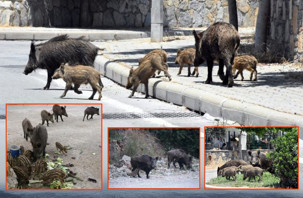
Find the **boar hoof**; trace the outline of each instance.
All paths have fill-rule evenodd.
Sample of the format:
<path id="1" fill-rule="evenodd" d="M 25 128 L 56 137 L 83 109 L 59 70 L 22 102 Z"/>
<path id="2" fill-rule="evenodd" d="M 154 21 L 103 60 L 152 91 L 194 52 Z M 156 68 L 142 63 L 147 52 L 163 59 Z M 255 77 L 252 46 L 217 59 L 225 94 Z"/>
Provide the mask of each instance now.
<path id="1" fill-rule="evenodd" d="M 232 82 L 234 81 L 230 81 L 229 83 L 228 81 L 228 87 L 232 87 L 234 83 Z"/>
<path id="2" fill-rule="evenodd" d="M 64 98 L 65 96 L 66 95 L 61 95 L 60 98 Z"/>
<path id="3" fill-rule="evenodd" d="M 93 97 L 90 97 L 87 99 L 92 100 L 93 100 Z"/>
<path id="4" fill-rule="evenodd" d="M 75 93 L 80 94 L 82 94 L 82 91 L 76 90 L 75 89 Z"/>
<path id="5" fill-rule="evenodd" d="M 128 98 L 132 98 L 132 95 L 129 95 Z"/>
<path id="6" fill-rule="evenodd" d="M 49 90 L 49 88 L 50 87 L 46 86 L 42 89 L 47 90 Z"/>
<path id="7" fill-rule="evenodd" d="M 224 73 L 220 74 L 218 74 L 221 80 L 224 80 L 225 76 L 224 77 Z"/>
<path id="8" fill-rule="evenodd" d="M 207 79 L 205 82 L 205 84 L 211 84 L 213 82 L 211 80 Z"/>

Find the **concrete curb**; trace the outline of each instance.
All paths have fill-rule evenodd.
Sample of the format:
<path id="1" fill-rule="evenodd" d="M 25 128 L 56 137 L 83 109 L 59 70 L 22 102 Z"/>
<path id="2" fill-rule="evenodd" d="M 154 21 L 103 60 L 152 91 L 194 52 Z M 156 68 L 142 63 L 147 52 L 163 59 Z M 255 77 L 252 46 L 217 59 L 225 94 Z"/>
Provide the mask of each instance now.
<path id="1" fill-rule="evenodd" d="M 149 81 L 149 95 L 164 101 L 171 102 L 175 104 L 184 106 L 195 111 L 207 113 L 215 117 L 221 117 L 225 119 L 235 121 L 244 126 L 303 126 L 303 117 L 277 111 L 264 107 L 234 100 L 223 97 L 185 86 L 171 81 L 171 82 L 155 78 L 151 78 Z M 103 72 L 105 76 L 122 85 L 125 86 L 129 72 L 130 66 L 115 62 L 104 56 L 97 56 L 95 62 L 95 66 L 99 71 Z M 144 87 L 141 83 L 137 91 L 144 93 Z"/>
<path id="2" fill-rule="evenodd" d="M 138 31 L 102 31 L 98 32 L 96 31 L 92 32 L 82 31 L 75 32 L 63 31 L 52 31 L 48 32 L 38 31 L 22 31 L 18 30 L 12 31 L 4 31 L 0 29 L 0 40 L 48 40 L 56 36 L 64 34 L 68 34 L 71 38 L 75 38 L 83 36 L 90 41 L 111 40 L 135 39 L 142 38 L 146 38 L 150 36 L 150 32 Z"/>

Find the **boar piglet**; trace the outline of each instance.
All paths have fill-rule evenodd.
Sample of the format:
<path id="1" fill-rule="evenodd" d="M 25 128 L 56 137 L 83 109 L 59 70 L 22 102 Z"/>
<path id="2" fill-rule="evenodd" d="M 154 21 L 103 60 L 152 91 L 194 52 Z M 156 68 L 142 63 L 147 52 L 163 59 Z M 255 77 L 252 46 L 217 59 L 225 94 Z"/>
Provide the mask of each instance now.
<path id="1" fill-rule="evenodd" d="M 66 106 L 62 107 L 64 106 L 60 106 L 56 104 L 54 104 L 52 110 L 53 108 L 53 113 L 57 122 L 58 122 L 58 116 L 60 116 L 62 123 L 63 121 L 62 115 L 66 116 L 67 118 L 68 116 L 68 115 L 66 111 Z"/>
<path id="2" fill-rule="evenodd" d="M 50 113 L 45 110 L 43 110 L 41 111 L 42 125 L 44 125 L 45 121 L 47 122 L 47 126 L 49 126 L 49 122 L 50 120 L 53 124 L 54 123 L 53 116 L 54 115 Z"/>
<path id="3" fill-rule="evenodd" d="M 142 155 L 140 156 L 132 157 L 131 160 L 132 169 L 133 173 L 136 169 L 138 169 L 137 171 L 138 177 L 142 177 L 139 174 L 139 170 L 142 170 L 146 172 L 146 176 L 148 180 L 149 176 L 149 173 L 151 170 L 156 168 L 156 164 L 158 160 L 158 157 L 154 158 L 150 156 L 146 155 Z"/>
<path id="4" fill-rule="evenodd" d="M 61 98 L 65 97 L 68 90 L 72 88 L 72 84 L 74 84 L 74 91 L 78 94 L 83 94 L 81 93 L 83 92 L 78 90 L 81 84 L 90 84 L 93 90 L 93 91 L 92 95 L 88 98 L 91 100 L 93 99 L 96 92 L 98 91 L 99 95 L 98 101 L 99 100 L 100 100 L 102 96 L 101 92 L 103 87 L 103 84 L 100 77 L 101 73 L 96 70 L 92 67 L 85 66 L 81 65 L 74 66 L 70 66 L 67 64 L 61 64 L 61 65 L 56 71 L 52 77 L 54 79 L 63 78 L 63 79 L 66 83 L 66 85 L 64 93 L 60 96 Z"/>
<path id="5" fill-rule="evenodd" d="M 227 167 L 235 166 L 237 167 L 241 165 L 248 165 L 250 164 L 242 160 L 231 160 L 227 162 L 223 165 L 217 168 L 217 174 L 219 177 L 219 171 Z"/>
<path id="6" fill-rule="evenodd" d="M 149 78 L 153 76 L 156 70 L 159 70 L 164 71 L 165 75 L 171 80 L 171 77 L 167 70 L 167 63 L 163 63 L 161 55 L 154 53 L 150 59 L 143 61 L 140 65 L 140 66 L 135 69 L 131 68 L 126 86 L 127 89 L 133 88 L 132 92 L 129 97 L 130 98 L 133 96 L 136 90 L 140 83 L 143 83 L 145 86 L 145 94 L 146 92 L 145 98 L 148 98 L 148 82 Z"/>
<path id="7" fill-rule="evenodd" d="M 190 66 L 194 64 L 195 52 L 196 50 L 193 48 L 187 48 L 185 49 L 179 49 L 177 52 L 177 56 L 175 62 L 175 64 L 179 64 L 179 71 L 177 75 L 180 75 L 182 71 L 184 64 L 187 64 L 188 66 L 188 76 L 197 74 L 196 75 L 197 78 L 199 74 L 198 70 L 198 66 L 195 66 L 193 73 L 191 75 Z"/>
<path id="8" fill-rule="evenodd" d="M 33 126 L 32 126 L 30 121 L 26 118 L 22 121 L 22 126 L 24 134 L 24 139 L 25 137 L 26 141 L 28 141 L 28 137 L 32 136 L 31 135 L 32 129 L 33 131 Z"/>
<path id="9" fill-rule="evenodd" d="M 232 69 L 232 72 L 234 76 L 234 79 L 236 79 L 240 73 L 241 77 L 241 81 L 245 80 L 244 79 L 243 74 L 243 70 L 245 69 L 251 72 L 250 79 L 251 82 L 253 75 L 255 76 L 254 79 L 255 82 L 257 79 L 257 69 L 256 69 L 258 61 L 257 60 L 254 56 L 246 55 L 242 55 L 244 56 L 239 56 L 235 57 L 234 62 Z M 236 70 L 238 70 L 237 74 L 236 71 Z"/>
<path id="10" fill-rule="evenodd" d="M 87 117 L 87 121 L 90 114 L 91 115 L 90 119 L 93 119 L 93 115 L 95 114 L 99 115 L 99 108 L 93 107 L 94 106 L 90 107 L 87 107 L 84 112 L 83 122 L 85 118 L 86 115 Z"/>

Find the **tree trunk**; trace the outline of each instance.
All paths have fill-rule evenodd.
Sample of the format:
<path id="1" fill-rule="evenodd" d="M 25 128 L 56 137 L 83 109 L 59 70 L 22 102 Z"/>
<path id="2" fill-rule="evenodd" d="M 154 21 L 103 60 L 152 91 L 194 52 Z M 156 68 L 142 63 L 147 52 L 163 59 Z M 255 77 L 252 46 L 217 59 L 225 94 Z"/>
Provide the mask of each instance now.
<path id="1" fill-rule="evenodd" d="M 257 20 L 255 35 L 255 48 L 257 52 L 259 52 L 264 53 L 266 50 L 266 46 L 268 23 L 270 12 L 270 0 L 263 0 L 259 1 L 259 10 Z"/>
<path id="2" fill-rule="evenodd" d="M 237 7 L 236 0 L 228 0 L 228 5 L 229 19 L 229 23 L 235 26 L 236 30 L 238 30 L 238 22 L 237 11 Z"/>

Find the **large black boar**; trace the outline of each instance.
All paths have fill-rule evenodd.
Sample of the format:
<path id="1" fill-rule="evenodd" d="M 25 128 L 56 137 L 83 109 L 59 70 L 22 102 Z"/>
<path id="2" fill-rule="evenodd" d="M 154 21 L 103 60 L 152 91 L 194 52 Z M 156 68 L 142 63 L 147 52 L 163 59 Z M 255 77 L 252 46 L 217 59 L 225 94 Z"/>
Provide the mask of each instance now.
<path id="1" fill-rule="evenodd" d="M 168 168 L 170 168 L 170 164 L 172 161 L 174 166 L 176 169 L 176 167 L 175 163 L 178 162 L 180 169 L 184 169 L 183 163 L 185 166 L 186 164 L 187 169 L 191 169 L 192 167 L 192 157 L 187 155 L 184 150 L 180 149 L 173 149 L 169 151 L 168 150 L 167 156 L 168 154 Z"/>
<path id="2" fill-rule="evenodd" d="M 149 177 L 149 173 L 151 170 L 156 168 L 156 164 L 158 159 L 158 157 L 154 158 L 150 156 L 146 155 L 142 155 L 140 156 L 132 157 L 131 159 L 132 171 L 134 172 L 136 169 L 145 171 L 146 172 L 147 180 Z M 139 175 L 139 171 L 137 171 L 138 175 L 138 177 L 142 177 Z"/>
<path id="3" fill-rule="evenodd" d="M 274 174 L 273 161 L 267 158 L 265 153 L 260 152 L 260 150 L 256 151 L 248 151 L 249 159 L 251 165 L 255 167 L 259 167 L 265 170 L 266 170 L 271 173 Z"/>
<path id="4" fill-rule="evenodd" d="M 33 149 L 33 153 L 35 160 L 40 158 L 41 154 L 44 156 L 45 156 L 45 149 L 47 144 L 48 134 L 45 126 L 44 126 L 40 124 L 33 128 L 33 130 L 31 138 L 31 142 Z"/>
<path id="5" fill-rule="evenodd" d="M 193 33 L 195 40 L 196 53 L 194 63 L 195 67 L 201 64 L 205 61 L 207 61 L 208 71 L 208 76 L 206 81 L 206 85 L 212 83 L 212 75 L 213 63 L 216 59 L 219 63 L 219 69 L 218 74 L 225 85 L 227 84 L 229 88 L 233 86 L 233 79 L 232 70 L 233 60 L 237 50 L 240 44 L 240 37 L 237 31 L 233 25 L 223 22 L 217 22 L 212 25 L 202 32 L 197 34 L 194 29 Z M 225 64 L 226 68 L 226 75 L 224 76 L 223 68 Z"/>
<path id="6" fill-rule="evenodd" d="M 36 45 L 32 41 L 28 62 L 25 68 L 24 73 L 26 75 L 30 73 L 37 68 L 46 69 L 48 73 L 47 85 L 43 89 L 49 89 L 52 78 L 55 71 L 59 67 L 61 63 L 68 63 L 71 65 L 79 64 L 86 65 L 93 65 L 96 56 L 99 48 L 88 42 L 84 41 L 82 37 L 75 39 L 70 38 L 66 35 L 61 35 L 56 37 L 55 37 L 44 43 Z"/>
<path id="7" fill-rule="evenodd" d="M 24 134 L 24 139 L 25 137 L 26 141 L 28 141 L 28 137 L 30 137 L 32 132 L 33 126 L 32 126 L 30 121 L 26 118 L 22 121 L 22 126 Z"/>
<path id="8" fill-rule="evenodd" d="M 54 105 L 53 106 L 53 113 L 55 117 L 55 119 L 58 123 L 58 116 L 60 116 L 62 122 L 63 122 L 62 115 L 66 116 L 67 118 L 68 116 L 68 115 L 66 111 L 66 106 L 62 107 L 64 106 L 60 106 L 56 104 Z"/>
<path id="9" fill-rule="evenodd" d="M 217 173 L 218 177 L 219 175 L 220 170 L 221 170 L 227 167 L 235 166 L 237 167 L 241 165 L 249 165 L 248 163 L 242 160 L 231 160 L 227 162 L 223 165 L 219 167 L 218 166 Z"/>

